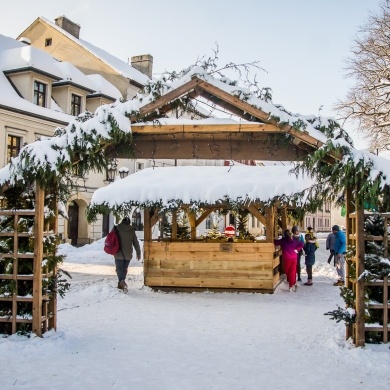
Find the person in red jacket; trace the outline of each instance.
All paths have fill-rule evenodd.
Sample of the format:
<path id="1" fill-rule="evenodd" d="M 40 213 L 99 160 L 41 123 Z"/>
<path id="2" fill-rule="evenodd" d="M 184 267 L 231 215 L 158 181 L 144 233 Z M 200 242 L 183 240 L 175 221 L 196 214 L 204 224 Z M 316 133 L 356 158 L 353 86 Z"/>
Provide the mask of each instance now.
<path id="1" fill-rule="evenodd" d="M 285 272 L 286 274 L 290 292 L 296 292 L 298 287 L 296 280 L 297 259 L 297 255 L 299 251 L 304 247 L 304 243 L 299 240 L 293 239 L 291 231 L 287 229 L 284 231 L 283 238 L 274 241 L 275 246 L 280 246 L 282 250 L 282 254 L 284 265 Z"/>

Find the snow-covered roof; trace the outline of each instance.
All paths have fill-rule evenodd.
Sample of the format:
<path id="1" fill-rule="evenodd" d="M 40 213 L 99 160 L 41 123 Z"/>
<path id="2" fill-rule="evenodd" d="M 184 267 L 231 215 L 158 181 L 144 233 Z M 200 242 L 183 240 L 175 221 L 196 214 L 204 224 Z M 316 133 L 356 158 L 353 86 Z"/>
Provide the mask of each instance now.
<path id="1" fill-rule="evenodd" d="M 76 38 L 71 34 L 66 31 L 49 20 L 41 16 L 42 17 L 37 18 L 49 25 L 94 55 L 100 59 L 105 63 L 111 67 L 124 77 L 128 78 L 135 81 L 140 84 L 143 85 L 150 79 L 144 74 L 130 65 L 109 53 L 102 49 L 97 47 L 90 43 L 84 40 Z"/>
<path id="2" fill-rule="evenodd" d="M 268 102 L 258 97 L 251 91 L 247 88 L 235 85 L 231 85 L 224 81 L 212 76 L 204 69 L 198 66 L 195 66 L 185 71 L 182 77 L 168 84 L 163 95 L 168 93 L 173 90 L 178 88 L 191 81 L 194 76 L 229 94 L 238 97 L 250 105 L 264 112 L 270 120 L 274 118 L 279 123 L 286 123 L 295 128 L 299 128 L 318 140 L 323 143 L 327 142 L 327 137 L 320 131 L 316 129 L 314 121 L 322 121 L 321 126 L 328 126 L 328 121 L 337 121 L 332 118 L 327 118 L 323 117 L 317 120 L 314 116 L 306 116 L 298 114 L 294 114 L 287 111 L 283 106 Z"/>
<path id="3" fill-rule="evenodd" d="M 56 65 L 61 71 L 61 79 L 58 83 L 70 82 L 90 91 L 95 91 L 95 86 L 93 82 L 83 73 L 70 62 L 57 62 Z"/>
<path id="4" fill-rule="evenodd" d="M 105 78 L 98 74 L 94 74 L 90 75 L 85 76 L 90 79 L 94 86 L 95 94 L 102 94 L 113 98 L 117 100 L 122 98 L 122 96 L 119 90 L 112 84 L 108 82 Z"/>
<path id="5" fill-rule="evenodd" d="M 9 65 L 13 63 L 15 64 L 18 62 L 12 58 L 21 54 L 21 49 L 26 48 L 25 44 L 19 42 L 14 39 L 4 36 L 0 34 L 0 105 L 23 111 L 63 122 L 69 122 L 72 118 L 72 116 L 43 107 L 38 106 L 19 96 L 3 72 L 4 67 L 10 69 Z M 29 52 L 34 52 L 34 58 L 40 57 L 39 56 L 35 49 Z M 58 68 L 54 70 L 59 74 L 60 72 Z M 8 64 L 8 66 L 4 66 L 4 62 Z M 43 58 L 48 59 L 45 55 Z"/>
<path id="6" fill-rule="evenodd" d="M 20 69 L 33 68 L 45 73 L 46 73 L 56 79 L 62 79 L 62 71 L 56 66 L 56 62 L 53 57 L 42 51 L 32 46 L 26 45 L 22 45 L 24 46 L 5 50 L 0 45 L 0 64 L 2 72 L 16 71 Z M 2 38 L 0 44 L 6 39 Z"/>
<path id="7" fill-rule="evenodd" d="M 103 94 L 116 100 L 122 98 L 118 89 L 111 84 L 100 75 L 92 75 L 86 76 L 77 68 L 72 64 L 68 62 L 60 62 L 45 52 L 32 46 L 27 45 L 9 37 L 0 34 L 0 105 L 19 110 L 32 114 L 63 122 L 68 123 L 73 119 L 73 116 L 63 113 L 61 109 L 52 101 L 51 108 L 41 107 L 19 96 L 3 72 L 12 71 L 16 71 L 31 68 L 53 77 L 54 81 L 53 85 L 60 85 L 63 83 L 72 83 L 84 89 L 92 94 Z"/>
<path id="8" fill-rule="evenodd" d="M 289 173 L 293 166 L 277 166 L 261 167 L 241 165 L 231 166 L 189 166 L 154 168 L 149 168 L 138 172 L 123 179 L 119 179 L 105 187 L 95 190 L 91 200 L 91 208 L 102 204 L 114 210 L 124 204 L 141 205 L 159 203 L 165 205 L 171 205 L 177 202 L 188 204 L 198 203 L 205 204 L 217 204 L 226 199 L 246 201 L 255 201 L 266 202 L 275 198 L 289 198 L 309 188 L 315 181 L 310 178 L 297 177 Z"/>

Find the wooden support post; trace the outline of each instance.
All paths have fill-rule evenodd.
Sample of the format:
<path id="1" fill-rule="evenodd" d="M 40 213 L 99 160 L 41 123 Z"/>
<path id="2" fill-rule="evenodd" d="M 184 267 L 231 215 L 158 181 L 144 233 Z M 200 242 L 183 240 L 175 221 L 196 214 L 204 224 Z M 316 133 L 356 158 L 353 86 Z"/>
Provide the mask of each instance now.
<path id="1" fill-rule="evenodd" d="M 348 188 L 346 191 L 345 196 L 346 217 L 345 225 L 346 227 L 346 236 L 347 246 L 351 244 L 351 240 L 350 236 L 352 233 L 352 219 L 350 218 L 350 214 L 354 212 L 355 208 L 353 202 L 352 188 Z"/>
<path id="2" fill-rule="evenodd" d="M 364 271 L 365 240 L 364 231 L 364 211 L 363 202 L 356 197 L 356 269 L 356 314 L 355 333 L 356 335 L 355 346 L 365 346 L 365 322 L 364 318 L 365 310 L 365 283 L 364 279 L 360 277 Z M 357 185 L 359 185 L 359 180 Z"/>
<path id="3" fill-rule="evenodd" d="M 196 213 L 187 209 L 186 211 L 188 216 L 190 227 L 190 231 L 191 239 L 194 240 L 196 239 Z"/>
<path id="4" fill-rule="evenodd" d="M 345 195 L 346 221 L 345 219 L 346 233 L 346 241 L 347 247 L 355 244 L 355 242 L 351 240 L 352 230 L 352 220 L 349 215 L 355 211 L 355 209 L 353 201 L 352 188 L 350 187 L 346 189 Z M 349 266 L 352 261 L 348 260 L 345 265 L 346 277 L 346 287 L 353 289 L 354 287 L 350 280 L 349 271 Z M 353 336 L 352 330 L 352 326 L 346 326 L 346 340 Z"/>
<path id="5" fill-rule="evenodd" d="M 41 327 L 42 319 L 42 270 L 43 248 L 44 211 L 44 200 L 45 192 L 36 182 L 35 197 L 35 210 L 34 233 L 34 239 L 35 243 L 34 254 L 33 277 L 33 290 L 32 331 L 38 336 L 42 336 L 42 325 Z"/>
<path id="6" fill-rule="evenodd" d="M 151 218 L 150 213 L 151 215 L 151 209 L 149 208 L 145 208 L 144 211 L 144 240 L 147 242 L 151 241 L 152 234 L 151 229 L 152 227 L 150 222 Z"/>
<path id="7" fill-rule="evenodd" d="M 389 310 L 389 303 L 388 298 L 389 300 L 388 291 L 389 287 L 388 280 L 389 280 L 387 275 L 383 279 L 384 284 L 383 287 L 383 327 L 384 325 L 383 334 L 383 342 L 386 343 L 388 342 L 388 332 L 389 326 L 388 322 L 389 318 L 388 314 Z"/>
<path id="8" fill-rule="evenodd" d="M 13 253 L 14 257 L 13 262 L 13 282 L 16 283 L 16 291 L 13 292 L 12 297 L 12 323 L 11 328 L 12 334 L 16 333 L 17 329 L 17 325 L 16 321 L 17 317 L 17 300 L 19 284 L 17 276 L 18 274 L 18 251 L 19 253 L 18 226 L 19 217 L 16 213 L 14 216 L 13 237 Z"/>
<path id="9" fill-rule="evenodd" d="M 287 220 L 287 210 L 286 206 L 283 206 L 281 209 L 281 227 L 283 231 L 286 230 L 288 225 Z"/>
<path id="10" fill-rule="evenodd" d="M 57 328 L 57 295 L 58 294 L 54 293 L 53 294 L 50 298 L 49 305 L 49 311 L 50 317 L 48 321 L 48 330 L 52 329 L 56 330 Z M 58 235 L 58 198 L 56 194 L 55 198 L 56 198 L 54 202 L 54 210 L 55 216 L 52 227 L 53 231 L 55 235 Z M 54 278 L 57 274 L 57 266 L 53 273 Z M 58 185 L 56 182 L 56 189 L 55 193 L 57 194 L 58 189 Z M 56 255 L 56 252 L 53 254 Z"/>
<path id="11" fill-rule="evenodd" d="M 274 233 L 275 227 L 275 213 L 274 206 L 270 206 L 266 208 L 266 242 L 273 243 L 273 242 L 275 235 L 275 231 Z"/>

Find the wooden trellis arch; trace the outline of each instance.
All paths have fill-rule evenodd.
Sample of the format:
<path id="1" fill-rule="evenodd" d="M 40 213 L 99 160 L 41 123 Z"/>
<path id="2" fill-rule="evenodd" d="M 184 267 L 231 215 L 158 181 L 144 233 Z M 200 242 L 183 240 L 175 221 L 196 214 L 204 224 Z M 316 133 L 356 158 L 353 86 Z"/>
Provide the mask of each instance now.
<path id="1" fill-rule="evenodd" d="M 133 147 L 132 151 L 117 144 L 106 144 L 101 146 L 105 148 L 108 157 L 123 158 L 180 159 L 191 159 L 270 160 L 287 161 L 300 160 L 323 145 L 323 143 L 305 131 L 298 130 L 287 124 L 281 124 L 270 118 L 269 114 L 232 95 L 210 83 L 193 75 L 189 81 L 159 98 L 153 102 L 141 108 L 139 117 L 131 118 L 132 126 Z M 41 265 L 43 257 L 43 237 L 46 231 L 43 225 L 44 191 L 37 185 L 36 190 L 35 227 L 34 234 L 35 241 L 33 287 L 33 315 L 31 320 L 33 333 L 40 335 L 48 329 L 56 327 L 56 297 L 46 298 L 42 293 L 42 274 Z M 203 98 L 223 108 L 248 122 L 218 125 L 210 122 L 194 122 L 190 124 L 149 124 L 174 109 L 175 101 L 184 96 L 190 99 Z M 362 218 L 364 211 L 363 206 L 352 197 L 352 189 L 348 189 L 347 196 L 348 215 L 356 213 L 356 223 L 354 231 L 350 219 L 347 220 L 347 235 L 350 242 L 353 235 L 356 242 L 356 267 L 360 274 L 364 269 L 364 236 Z M 357 321 L 354 330 L 355 345 L 364 345 L 364 280 L 358 280 L 356 284 L 356 303 Z M 15 331 L 18 318 L 16 309 L 19 298 L 17 295 L 7 299 L 12 301 L 12 315 L 9 320 L 12 324 L 12 330 Z M 16 272 L 12 277 L 16 282 L 22 278 Z M 19 255 L 16 247 L 13 255 L 17 262 Z M 325 158 L 331 163 L 336 157 L 330 155 Z M 145 119 L 145 123 L 136 123 L 140 117 Z M 286 139 L 286 133 L 290 136 L 287 142 L 278 142 Z M 0 281 L 4 279 L 4 275 L 0 275 Z M 0 296 L 0 301 L 6 299 Z M 15 212 L 16 219 L 19 213 Z M 56 226 L 51 231 L 56 231 Z"/>

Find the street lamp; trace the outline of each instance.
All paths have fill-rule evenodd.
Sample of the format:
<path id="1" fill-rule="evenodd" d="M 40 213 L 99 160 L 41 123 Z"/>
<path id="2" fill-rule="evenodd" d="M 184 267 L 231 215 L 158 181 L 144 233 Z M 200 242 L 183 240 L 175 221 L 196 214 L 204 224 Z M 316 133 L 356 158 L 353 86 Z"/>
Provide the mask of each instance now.
<path id="1" fill-rule="evenodd" d="M 111 159 L 110 158 L 109 163 L 107 166 L 106 173 L 106 177 L 107 181 L 112 182 L 116 179 L 115 178 L 117 170 L 117 164 L 118 166 L 116 159 Z"/>
<path id="2" fill-rule="evenodd" d="M 122 179 L 128 176 L 129 174 L 129 169 L 126 167 L 121 167 L 118 172 L 119 172 L 120 178 Z"/>

